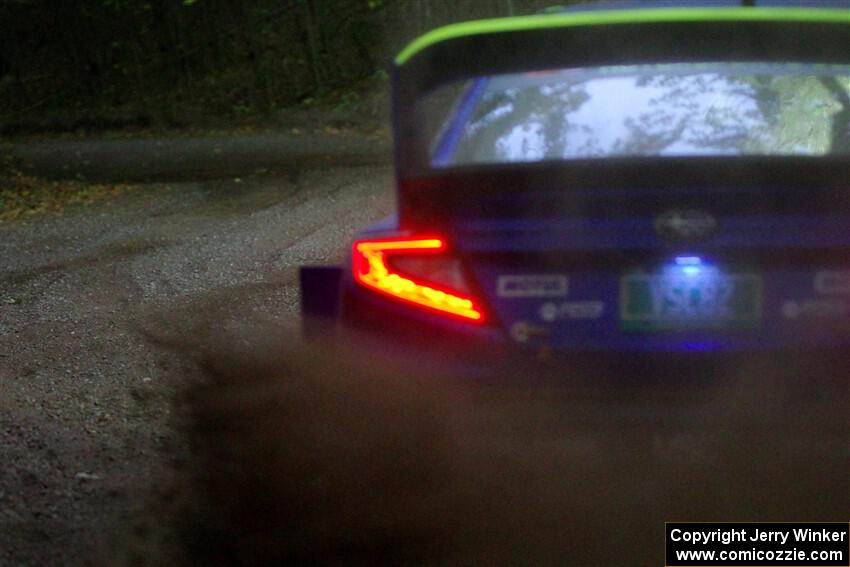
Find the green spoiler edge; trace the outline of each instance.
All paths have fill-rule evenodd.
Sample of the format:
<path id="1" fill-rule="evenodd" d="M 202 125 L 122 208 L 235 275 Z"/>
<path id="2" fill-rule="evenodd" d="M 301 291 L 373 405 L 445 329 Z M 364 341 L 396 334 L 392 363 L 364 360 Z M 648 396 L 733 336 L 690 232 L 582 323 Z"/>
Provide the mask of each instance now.
<path id="1" fill-rule="evenodd" d="M 600 11 L 526 16 L 468 21 L 449 25 L 433 30 L 412 41 L 395 57 L 394 64 L 401 67 L 417 54 L 435 44 L 462 37 L 495 33 L 566 27 L 669 22 L 742 21 L 770 21 L 785 22 L 792 21 L 822 23 L 841 23 L 850 24 L 850 10 L 807 8 L 764 8 L 738 7 L 734 8 L 674 8 Z"/>

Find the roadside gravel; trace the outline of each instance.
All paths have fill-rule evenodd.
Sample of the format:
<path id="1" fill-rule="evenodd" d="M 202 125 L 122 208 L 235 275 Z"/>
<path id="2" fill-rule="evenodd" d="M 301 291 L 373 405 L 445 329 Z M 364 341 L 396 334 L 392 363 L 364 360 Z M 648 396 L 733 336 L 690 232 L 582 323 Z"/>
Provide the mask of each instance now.
<path id="1" fill-rule="evenodd" d="M 254 174 L 259 171 L 288 171 L 306 168 L 372 165 L 384 165 L 390 152 L 390 145 L 385 135 L 378 134 L 367 137 L 360 133 L 297 132 L 197 137 L 178 137 L 155 139 L 116 139 L 32 141 L 15 144 L 11 154 L 22 162 L 25 171 L 35 171 L 39 176 L 106 181 L 162 181 L 214 179 L 230 176 Z"/>
<path id="2" fill-rule="evenodd" d="M 247 325 L 259 319 L 284 327 L 297 323 L 297 266 L 301 263 L 334 261 L 356 228 L 389 213 L 392 207 L 391 171 L 383 166 L 290 169 L 286 178 L 260 175 L 203 182 L 148 185 L 110 201 L 70 210 L 64 214 L 0 226 L 0 456 L 0 565 L 72 565 L 109 564 L 114 526 L 126 523 L 169 474 L 171 462 L 182 455 L 182 441 L 173 437 L 172 395 L 192 376 L 193 368 L 175 354 L 151 346 L 143 337 L 144 330 L 163 334 L 210 331 L 183 326 L 194 319 L 218 327 Z"/>

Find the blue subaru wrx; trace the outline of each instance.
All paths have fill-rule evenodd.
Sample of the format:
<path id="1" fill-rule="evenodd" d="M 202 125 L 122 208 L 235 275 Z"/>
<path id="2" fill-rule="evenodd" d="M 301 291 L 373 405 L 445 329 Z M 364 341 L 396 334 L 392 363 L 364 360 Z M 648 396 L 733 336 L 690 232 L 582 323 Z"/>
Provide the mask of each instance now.
<path id="1" fill-rule="evenodd" d="M 308 331 L 322 333 L 335 326 L 364 330 L 394 344 L 438 343 L 443 352 L 471 352 L 479 346 L 516 354 L 611 353 L 796 352 L 850 348 L 850 3 L 808 2 L 800 7 L 770 1 L 745 7 L 722 1 L 700 6 L 623 9 L 611 7 L 454 24 L 419 37 L 395 58 L 392 75 L 397 214 L 358 233 L 345 267 L 302 267 L 302 306 Z"/>

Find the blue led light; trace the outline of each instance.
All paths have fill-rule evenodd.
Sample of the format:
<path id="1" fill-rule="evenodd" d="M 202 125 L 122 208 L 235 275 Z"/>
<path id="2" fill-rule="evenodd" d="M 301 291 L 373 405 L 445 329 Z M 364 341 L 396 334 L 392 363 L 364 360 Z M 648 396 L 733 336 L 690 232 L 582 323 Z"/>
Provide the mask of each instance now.
<path id="1" fill-rule="evenodd" d="M 692 277 L 701 274 L 703 265 L 702 260 L 699 256 L 677 256 L 675 259 L 675 263 L 683 275 Z"/>
<path id="2" fill-rule="evenodd" d="M 679 344 L 679 349 L 684 351 L 695 352 L 709 352 L 722 350 L 728 347 L 722 343 L 718 342 L 708 342 L 695 341 L 691 342 L 684 342 Z"/>
<path id="3" fill-rule="evenodd" d="M 680 266 L 698 266 L 702 265 L 702 259 L 697 256 L 679 256 L 675 258 L 675 263 Z"/>

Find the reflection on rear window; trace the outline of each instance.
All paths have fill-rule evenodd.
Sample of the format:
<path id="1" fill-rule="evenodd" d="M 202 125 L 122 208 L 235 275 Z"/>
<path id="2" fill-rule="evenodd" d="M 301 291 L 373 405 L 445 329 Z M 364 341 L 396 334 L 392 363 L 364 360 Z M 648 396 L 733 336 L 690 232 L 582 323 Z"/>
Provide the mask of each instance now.
<path id="1" fill-rule="evenodd" d="M 440 130 L 431 126 L 431 163 L 439 167 L 468 164 L 636 156 L 764 155 L 817 155 L 850 153 L 850 65 L 756 64 L 689 64 L 573 69 L 504 75 L 471 81 L 448 114 L 426 112 L 425 121 L 442 121 Z M 444 90 L 428 96 L 445 98 Z"/>

